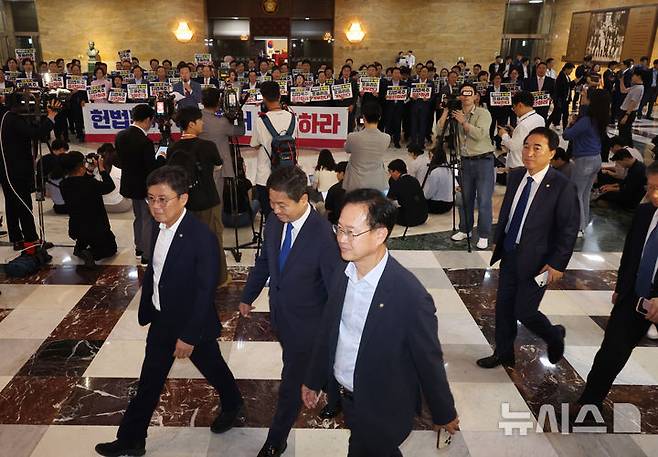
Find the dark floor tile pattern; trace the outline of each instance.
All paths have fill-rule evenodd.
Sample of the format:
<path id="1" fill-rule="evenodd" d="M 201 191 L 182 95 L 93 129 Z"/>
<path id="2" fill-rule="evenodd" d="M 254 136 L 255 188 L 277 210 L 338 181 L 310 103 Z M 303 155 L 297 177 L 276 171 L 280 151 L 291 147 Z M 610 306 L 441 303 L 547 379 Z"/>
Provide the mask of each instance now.
<path id="1" fill-rule="evenodd" d="M 0 309 L 0 322 L 5 318 L 11 313 L 12 309 Z"/>

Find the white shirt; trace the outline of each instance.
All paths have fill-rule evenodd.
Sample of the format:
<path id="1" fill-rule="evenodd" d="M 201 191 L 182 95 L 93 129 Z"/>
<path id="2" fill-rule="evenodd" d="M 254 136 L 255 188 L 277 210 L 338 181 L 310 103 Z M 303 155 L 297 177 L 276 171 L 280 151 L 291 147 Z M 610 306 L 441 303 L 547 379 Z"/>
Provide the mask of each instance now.
<path id="1" fill-rule="evenodd" d="M 547 76 L 551 78 L 556 79 L 557 79 L 557 73 L 555 69 L 547 69 L 546 77 Z"/>
<path id="2" fill-rule="evenodd" d="M 154 250 L 152 262 L 153 270 L 153 288 L 152 303 L 156 310 L 161 311 L 159 296 L 159 283 L 167 255 L 177 229 L 186 213 L 185 207 L 180 217 L 171 227 L 167 228 L 163 222 L 159 224 L 159 231 Z"/>
<path id="3" fill-rule="evenodd" d="M 426 200 L 450 202 L 453 202 L 453 194 L 452 173 L 450 169 L 445 167 L 437 167 L 430 173 L 423 189 Z"/>
<path id="4" fill-rule="evenodd" d="M 506 132 L 502 137 L 502 145 L 506 147 L 509 151 L 507 155 L 506 166 L 511 169 L 523 166 L 522 157 L 523 143 L 530 131 L 537 127 L 544 127 L 546 122 L 544 118 L 532 110 L 518 119 L 516 128 L 515 128 L 511 137 Z"/>
<path id="5" fill-rule="evenodd" d="M 537 76 L 537 83 L 538 91 L 542 91 L 543 90 L 543 86 L 545 81 L 545 77 L 541 77 Z"/>
<path id="6" fill-rule="evenodd" d="M 649 237 L 651 233 L 658 223 L 658 212 L 657 210 L 654 214 L 648 229 L 647 234 L 645 238 L 643 249 L 643 252 Z M 658 270 L 658 259 L 654 267 L 652 279 L 656 277 L 656 273 Z"/>
<path id="7" fill-rule="evenodd" d="M 526 217 L 531 206 L 533 200 L 537 192 L 540 187 L 541 183 L 550 167 L 548 164 L 544 169 L 536 173 L 532 177 L 527 170 L 516 192 L 510 211 L 510 213 L 505 231 L 507 233 L 509 229 L 517 204 L 525 187 L 528 183 L 526 178 L 531 177 L 533 181 L 528 200 L 515 242 L 517 245 L 520 241 Z"/>
<path id="8" fill-rule="evenodd" d="M 250 146 L 254 148 L 260 146 L 257 158 L 257 165 L 255 185 L 266 186 L 269 177 L 271 173 L 271 162 L 268 154 L 271 154 L 271 145 L 272 137 L 262 121 L 259 117 L 256 121 L 250 143 Z M 283 110 L 269 111 L 267 115 L 272 123 L 276 131 L 281 133 L 286 131 L 290 124 L 292 117 L 290 112 Z M 293 136 L 296 137 L 296 132 L 293 132 Z M 267 153 L 265 151 L 266 147 Z"/>
<path id="9" fill-rule="evenodd" d="M 352 261 L 347 266 L 345 271 L 348 281 L 341 318 L 334 365 L 334 375 L 337 381 L 349 391 L 354 391 L 354 373 L 362 334 L 376 289 L 387 263 L 389 255 L 387 250 L 385 255 L 377 265 L 359 281 L 356 267 Z"/>
<path id="10" fill-rule="evenodd" d="M 309 214 L 310 214 L 311 208 L 310 204 L 309 204 L 304 214 L 300 218 L 295 221 L 291 223 L 287 223 L 283 224 L 281 242 L 282 247 L 285 240 L 286 231 L 288 224 L 292 224 L 293 228 L 291 234 L 291 249 L 297 237 L 297 236 L 308 218 Z"/>
<path id="11" fill-rule="evenodd" d="M 416 178 L 422 186 L 423 181 L 428 170 L 429 158 L 427 154 L 422 154 L 415 159 L 411 161 L 408 167 L 408 174 Z"/>
<path id="12" fill-rule="evenodd" d="M 113 166 L 110 171 L 110 176 L 115 185 L 115 189 L 108 194 L 102 196 L 104 205 L 116 205 L 122 202 L 124 198 L 123 198 L 120 193 L 121 169 L 115 166 Z"/>
<path id="13" fill-rule="evenodd" d="M 638 84 L 632 86 L 626 96 L 620 108 L 623 111 L 634 111 L 638 109 L 644 93 L 644 87 L 642 84 Z"/>
<path id="14" fill-rule="evenodd" d="M 416 61 L 416 57 L 412 54 L 408 54 L 406 57 L 406 61 L 409 68 L 413 68 L 415 65 Z"/>

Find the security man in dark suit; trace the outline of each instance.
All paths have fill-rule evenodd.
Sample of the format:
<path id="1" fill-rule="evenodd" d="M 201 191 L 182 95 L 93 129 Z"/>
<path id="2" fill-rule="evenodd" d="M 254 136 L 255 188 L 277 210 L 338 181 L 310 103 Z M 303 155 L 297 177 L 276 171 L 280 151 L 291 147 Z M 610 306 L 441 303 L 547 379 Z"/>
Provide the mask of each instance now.
<path id="1" fill-rule="evenodd" d="M 553 94 L 553 102 L 554 108 L 548 121 L 548 125 L 558 125 L 562 122 L 562 128 L 565 129 L 568 123 L 569 109 L 569 99 L 571 92 L 572 83 L 569 76 L 574 70 L 574 65 L 571 63 L 566 63 L 559 73 L 555 82 L 555 86 Z"/>
<path id="2" fill-rule="evenodd" d="M 477 360 L 477 364 L 483 368 L 493 368 L 500 365 L 514 366 L 514 343 L 517 332 L 517 320 L 548 344 L 548 360 L 555 365 L 563 356 L 565 331 L 562 325 L 553 325 L 538 309 L 548 284 L 561 279 L 571 257 L 579 228 L 579 205 L 575 185 L 564 175 L 549 166 L 550 161 L 559 145 L 559 138 L 556 133 L 546 127 L 536 127 L 525 139 L 522 155 L 525 168 L 509 172 L 507 187 L 500 213 L 491 265 L 501 259 L 499 285 L 496 300 L 496 324 L 495 333 L 496 347 L 494 355 Z"/>
<path id="3" fill-rule="evenodd" d="M 596 355 L 584 389 L 576 406 L 593 405 L 601 410 L 602 404 L 608 394 L 615 379 L 627 363 L 633 350 L 646 334 L 651 324 L 658 323 L 658 284 L 656 273 L 656 267 L 658 259 L 658 178 L 658 162 L 653 162 L 647 169 L 647 194 L 649 202 L 640 205 L 637 209 L 630 229 L 627 235 L 617 276 L 617 280 L 612 299 L 613 308 L 605 332 L 604 338 L 600 348 Z M 574 417 L 578 411 L 569 411 Z"/>
<path id="4" fill-rule="evenodd" d="M 416 278 L 389 254 L 386 243 L 396 221 L 396 207 L 377 190 L 361 189 L 348 193 L 335 231 L 342 257 L 349 264 L 336 270 L 326 308 L 302 389 L 302 397 L 306 406 L 312 409 L 318 401 L 318 392 L 334 380 L 338 383 L 346 422 L 351 431 L 348 457 L 400 457 L 399 447 L 411 431 L 414 418 L 419 412 L 421 390 L 431 413 L 435 429 L 444 428 L 453 435 L 459 428 L 459 422 L 446 376 L 438 333 L 436 311 L 432 298 Z"/>
<path id="5" fill-rule="evenodd" d="M 556 81 L 553 78 L 546 76 L 547 66 L 545 62 L 541 62 L 536 65 L 535 75 L 522 81 L 524 90 L 531 92 L 543 92 L 549 95 L 552 99 L 554 94 Z M 549 106 L 537 106 L 534 110 L 545 119 L 548 119 Z"/>
<path id="6" fill-rule="evenodd" d="M 314 339 L 319 329 L 333 274 L 340 262 L 339 250 L 330 224 L 312 208 L 308 200 L 306 175 L 299 167 L 286 167 L 272 172 L 267 183 L 272 211 L 265 226 L 264 246 L 247 280 L 239 307 L 242 315 L 247 317 L 253 308 L 252 304 L 260 294 L 269 276 L 269 298 L 271 323 L 282 347 L 283 357 L 283 366 L 276 410 L 266 441 L 257 457 L 279 457 L 287 447 L 287 438 L 302 406 L 300 390 L 309 362 Z"/>
<path id="7" fill-rule="evenodd" d="M 420 69 L 418 78 L 411 83 L 412 90 L 414 83 L 424 83 L 431 88 L 431 95 L 429 99 L 422 99 L 412 94 L 410 103 L 411 105 L 411 138 L 409 142 L 409 148 L 417 148 L 424 149 L 427 133 L 427 121 L 430 111 L 434 106 L 436 98 L 436 90 L 434 82 L 428 79 L 428 68 L 424 66 Z"/>
<path id="8" fill-rule="evenodd" d="M 502 75 L 505 68 L 505 67 L 502 56 L 501 55 L 497 55 L 494 62 L 490 64 L 488 69 L 490 77 L 491 78 L 493 78 L 493 74 L 494 75 L 498 73 Z"/>
<path id="9" fill-rule="evenodd" d="M 211 65 L 204 65 L 202 69 L 202 74 L 196 78 L 196 82 L 202 85 L 212 85 L 219 90 L 219 82 L 217 78 L 213 76 L 212 67 Z"/>
<path id="10" fill-rule="evenodd" d="M 382 88 L 384 112 L 384 118 L 385 132 L 390 134 L 393 140 L 395 148 L 401 148 L 400 139 L 402 118 L 407 100 L 386 100 L 386 95 L 389 88 L 405 88 L 407 91 L 407 98 L 409 94 L 409 87 L 407 83 L 401 79 L 401 73 L 399 68 L 392 69 L 392 78 L 390 81 L 386 80 L 382 80 Z"/>
<path id="11" fill-rule="evenodd" d="M 219 276 L 219 255 L 216 237 L 207 226 L 184 209 L 188 199 L 189 179 L 184 169 L 174 166 L 164 166 L 150 174 L 147 180 L 149 209 L 158 223 L 150 251 L 151 262 L 145 272 L 138 315 L 140 326 L 150 325 L 146 342 L 146 350 L 137 392 L 126 410 L 117 433 L 117 440 L 96 445 L 96 451 L 102 456 L 144 456 L 147 429 L 168 375 L 175 358 L 189 358 L 219 394 L 222 412 L 211 425 L 212 432 L 221 433 L 231 429 L 241 415 L 243 400 L 234 378 L 222 356 L 217 340 L 222 329 L 214 303 Z"/>
<path id="12" fill-rule="evenodd" d="M 165 163 L 165 157 L 156 159 L 154 143 L 146 136 L 155 115 L 153 108 L 146 104 L 141 104 L 133 107 L 132 114 L 133 124 L 128 128 L 118 133 L 115 140 L 115 145 L 119 167 L 122 171 L 121 175 L 120 194 L 125 198 L 131 199 L 133 211 L 135 218 L 133 225 L 136 257 L 141 258 L 143 264 L 148 264 L 148 254 L 151 244 L 151 236 L 153 229 L 153 220 L 145 201 L 146 195 L 146 179 L 150 172 Z"/>
<path id="13" fill-rule="evenodd" d="M 355 128 L 355 111 L 359 93 L 357 83 L 351 78 L 352 68 L 348 65 L 343 65 L 339 78 L 335 80 L 334 84 L 352 84 L 352 97 L 341 100 L 335 100 L 334 102 L 335 106 L 346 107 L 348 108 L 348 133 L 353 132 Z"/>

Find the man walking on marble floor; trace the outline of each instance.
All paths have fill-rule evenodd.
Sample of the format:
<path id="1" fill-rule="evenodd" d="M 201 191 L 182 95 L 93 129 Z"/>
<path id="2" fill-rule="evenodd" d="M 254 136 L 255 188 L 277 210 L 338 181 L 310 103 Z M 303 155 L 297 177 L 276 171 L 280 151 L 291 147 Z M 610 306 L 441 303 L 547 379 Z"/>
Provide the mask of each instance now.
<path id="1" fill-rule="evenodd" d="M 518 321 L 548 344 L 548 360 L 554 364 L 562 359 L 564 351 L 565 328 L 561 325 L 553 325 L 539 309 L 540 304 L 548 285 L 561 279 L 572 255 L 579 227 L 579 205 L 575 185 L 559 172 L 548 165 L 560 143 L 556 133 L 546 127 L 537 127 L 525 138 L 522 153 L 524 168 L 509 173 L 507 188 L 501 208 L 496 233 L 491 265 L 501 259 L 495 314 L 495 351 L 493 355 L 478 360 L 477 365 L 483 368 L 493 368 L 501 365 L 513 367 L 515 362 L 514 349 Z"/>
<path id="2" fill-rule="evenodd" d="M 240 313 L 247 318 L 253 308 L 252 304 L 260 294 L 269 276 L 269 295 L 270 317 L 273 329 L 282 347 L 283 366 L 276 410 L 266 441 L 257 457 L 278 457 L 286 450 L 288 436 L 302 406 L 300 391 L 309 361 L 313 343 L 319 327 L 335 269 L 342 265 L 335 236 L 329 223 L 313 209 L 308 200 L 306 174 L 297 166 L 283 168 L 273 172 L 267 182 L 270 202 L 273 212 L 267 219 L 264 236 L 264 246 L 247 280 L 240 305 Z"/>
<path id="3" fill-rule="evenodd" d="M 159 225 L 153 235 L 150 261 L 144 275 L 138 318 L 140 325 L 150 325 L 146 342 L 146 349 L 137 391 L 127 408 L 117 433 L 117 440 L 96 445 L 95 451 L 101 455 L 111 457 L 144 455 L 148 427 L 175 358 L 189 358 L 220 395 L 221 413 L 212 424 L 211 430 L 216 433 L 226 432 L 240 419 L 243 400 L 234 378 L 221 354 L 217 339 L 221 332 L 221 326 L 214 303 L 215 293 L 219 279 L 219 256 L 217 239 L 206 225 L 184 209 L 188 199 L 189 180 L 184 169 L 174 166 L 165 166 L 152 172 L 147 179 L 147 200 L 150 212 Z"/>

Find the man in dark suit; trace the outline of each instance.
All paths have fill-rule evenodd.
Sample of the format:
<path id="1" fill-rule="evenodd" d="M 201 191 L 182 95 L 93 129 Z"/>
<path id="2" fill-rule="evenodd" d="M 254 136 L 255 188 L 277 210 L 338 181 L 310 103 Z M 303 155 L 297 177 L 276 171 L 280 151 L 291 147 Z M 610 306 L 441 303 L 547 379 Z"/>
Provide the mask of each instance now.
<path id="1" fill-rule="evenodd" d="M 575 70 L 575 81 L 574 86 L 575 88 L 572 101 L 572 111 L 576 111 L 576 106 L 578 102 L 580 94 L 580 88 L 579 86 L 586 83 L 586 76 L 589 72 L 592 67 L 592 55 L 586 55 L 583 59 L 583 64 L 577 66 Z"/>
<path id="2" fill-rule="evenodd" d="M 562 129 L 566 128 L 568 122 L 569 110 L 569 97 L 571 93 L 571 86 L 572 84 L 569 75 L 574 71 L 574 65 L 571 63 L 566 63 L 561 70 L 555 82 L 555 87 L 553 93 L 553 100 L 554 108 L 548 121 L 548 125 L 558 125 L 562 122 Z"/>
<path id="3" fill-rule="evenodd" d="M 283 355 L 283 366 L 276 410 L 266 441 L 257 457 L 279 457 L 287 447 L 287 438 L 301 408 L 300 390 L 310 357 L 313 342 L 321 323 L 321 318 L 330 289 L 330 281 L 340 260 L 336 239 L 327 220 L 319 215 L 309 204 L 307 190 L 307 177 L 299 167 L 286 167 L 272 173 L 267 182 L 273 214 L 268 217 L 265 228 L 263 249 L 248 277 L 240 305 L 242 316 L 249 316 L 253 303 L 261 292 L 269 276 L 269 298 L 271 323 L 282 347 Z"/>
<path id="4" fill-rule="evenodd" d="M 407 167 L 404 161 L 400 159 L 395 159 L 388 164 L 388 171 L 390 176 L 389 185 L 388 198 L 397 202 L 399 207 L 396 223 L 401 226 L 410 227 L 417 226 L 425 223 L 428 217 L 428 208 L 421 184 L 416 177 L 407 174 Z M 426 173 L 423 173 L 423 180 Z"/>
<path id="5" fill-rule="evenodd" d="M 409 87 L 407 83 L 401 79 L 401 73 L 399 68 L 392 69 L 392 79 L 389 81 L 385 79 L 382 80 L 382 89 L 384 112 L 384 118 L 385 132 L 390 134 L 393 140 L 395 148 L 401 148 L 400 139 L 402 118 L 407 100 L 386 100 L 387 92 L 389 88 L 405 88 L 407 91 L 407 98 L 409 94 Z"/>
<path id="6" fill-rule="evenodd" d="M 503 64 L 503 59 L 501 55 L 497 55 L 494 62 L 490 64 L 488 69 L 490 77 L 492 79 L 494 75 L 498 73 L 502 74 L 505 68 Z"/>
<path id="7" fill-rule="evenodd" d="M 196 80 L 199 84 L 204 85 L 214 85 L 219 90 L 219 83 L 218 79 L 213 76 L 212 71 L 212 65 L 204 65 L 202 69 L 202 74 Z"/>
<path id="8" fill-rule="evenodd" d="M 121 455 L 144 456 L 147 429 L 168 375 L 175 358 L 189 358 L 220 395 L 222 413 L 212 423 L 211 430 L 217 434 L 231 429 L 241 414 L 243 400 L 234 378 L 221 354 L 217 340 L 222 330 L 214 302 L 218 279 L 219 252 L 216 237 L 208 228 L 185 209 L 188 198 L 189 180 L 184 169 L 174 166 L 164 166 L 150 174 L 147 182 L 149 207 L 153 216 L 159 223 L 150 252 L 152 261 L 145 271 L 138 314 L 139 325 L 150 325 L 146 342 L 146 350 L 137 392 L 126 410 L 117 433 L 117 440 L 96 445 L 96 452 L 104 456 L 117 456 Z"/>
<path id="9" fill-rule="evenodd" d="M 459 422 L 446 376 L 438 332 L 435 306 L 430 295 L 414 276 L 391 257 L 385 244 L 396 222 L 396 207 L 375 189 L 360 189 L 347 194 L 337 228 L 337 238 L 343 259 L 349 262 L 346 268 L 337 269 L 308 370 L 302 390 L 305 405 L 311 409 L 318 402 L 318 391 L 335 380 L 338 384 L 346 422 L 351 431 L 348 457 L 386 457 L 401 456 L 399 446 L 411 432 L 413 419 L 419 412 L 421 388 L 436 428 L 445 428 L 452 434 L 459 429 Z"/>
<path id="10" fill-rule="evenodd" d="M 348 65 L 343 65 L 339 78 L 335 80 L 334 84 L 352 84 L 352 97 L 340 100 L 335 100 L 335 106 L 344 107 L 348 107 L 348 134 L 355 130 L 355 110 L 358 97 L 358 84 L 352 80 L 351 76 L 352 68 Z"/>
<path id="11" fill-rule="evenodd" d="M 180 74 L 180 82 L 174 84 L 172 88 L 173 92 L 178 93 L 184 97 L 178 100 L 178 106 L 182 108 L 188 106 L 197 107 L 202 100 L 202 90 L 201 86 L 198 82 L 191 80 L 191 72 L 188 66 L 181 63 L 178 67 Z"/>
<path id="12" fill-rule="evenodd" d="M 594 405 L 601 410 L 602 404 L 609 392 L 614 380 L 626 364 L 633 350 L 645 335 L 652 323 L 658 323 L 658 284 L 656 276 L 656 263 L 658 259 L 658 232 L 656 228 L 658 221 L 658 162 L 654 162 L 647 168 L 648 194 L 649 202 L 641 205 L 637 208 L 631 227 L 627 235 L 617 276 L 617 280 L 612 299 L 613 306 L 601 347 L 596 355 L 584 389 L 576 406 L 576 411 L 569 411 L 575 417 L 581 405 Z M 644 306 L 638 308 L 638 300 L 645 298 Z"/>
<path id="13" fill-rule="evenodd" d="M 118 164 L 122 171 L 121 176 L 120 193 L 123 197 L 132 199 L 132 205 L 135 218 L 133 225 L 135 248 L 135 255 L 142 260 L 143 265 L 149 262 L 148 254 L 151 244 L 151 236 L 153 229 L 153 220 L 145 201 L 146 195 L 146 179 L 150 172 L 165 162 L 164 157 L 156 159 L 154 146 L 151 140 L 147 137 L 147 133 L 151 126 L 155 114 L 152 108 L 146 104 L 141 104 L 134 107 L 132 111 L 133 124 L 128 128 L 118 133 L 115 140 Z"/>
<path id="14" fill-rule="evenodd" d="M 436 92 L 434 82 L 428 79 L 428 68 L 424 66 L 420 69 L 418 78 L 411 83 L 412 91 L 415 83 L 427 84 L 431 91 L 430 99 L 422 99 L 410 92 L 411 118 L 411 138 L 409 142 L 409 149 L 417 148 L 424 149 L 426 138 L 428 134 L 427 129 L 428 125 L 427 120 L 431 109 L 433 109 L 436 99 Z"/>
<path id="15" fill-rule="evenodd" d="M 29 58 L 23 59 L 22 65 L 24 71 L 19 74 L 18 78 L 23 78 L 30 79 L 37 82 L 41 86 L 42 84 L 41 79 L 41 75 L 35 72 L 34 67 L 34 62 Z"/>
<path id="16" fill-rule="evenodd" d="M 579 228 L 579 207 L 576 188 L 563 174 L 550 167 L 549 163 L 559 145 L 559 138 L 556 133 L 546 127 L 537 127 L 525 139 L 522 156 L 524 168 L 509 173 L 507 187 L 500 213 L 491 265 L 501 259 L 499 285 L 496 301 L 496 326 L 495 333 L 496 347 L 494 355 L 477 360 L 477 364 L 483 368 L 493 368 L 500 365 L 514 366 L 514 343 L 517 332 L 517 320 L 548 344 L 548 360 L 555 365 L 563 356 L 565 331 L 562 325 L 553 325 L 538 309 L 547 285 L 561 279 L 571 257 Z"/>
<path id="17" fill-rule="evenodd" d="M 543 92 L 551 96 L 551 100 L 554 94 L 556 81 L 553 78 L 546 76 L 547 66 L 545 62 L 541 62 L 537 64 L 535 71 L 535 75 L 523 81 L 523 89 L 530 92 Z M 536 106 L 535 111 L 547 120 L 550 106 Z"/>

